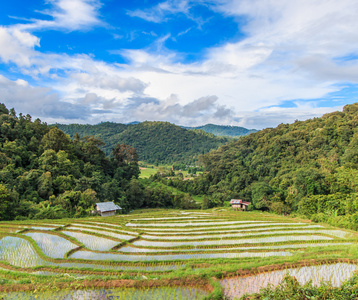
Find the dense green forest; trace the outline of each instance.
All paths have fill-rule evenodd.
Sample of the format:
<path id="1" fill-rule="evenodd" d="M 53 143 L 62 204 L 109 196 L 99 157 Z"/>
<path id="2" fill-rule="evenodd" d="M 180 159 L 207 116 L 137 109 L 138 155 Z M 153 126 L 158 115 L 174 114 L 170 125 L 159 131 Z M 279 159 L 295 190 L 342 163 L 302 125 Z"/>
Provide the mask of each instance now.
<path id="1" fill-rule="evenodd" d="M 214 124 L 206 124 L 206 125 L 195 127 L 185 127 L 183 128 L 194 130 L 201 130 L 205 132 L 210 133 L 216 136 L 223 136 L 238 137 L 247 135 L 254 132 L 256 132 L 259 130 L 252 129 L 248 129 L 243 127 L 235 126 L 216 125 Z"/>
<path id="2" fill-rule="evenodd" d="M 275 128 L 259 131 L 209 153 L 201 157 L 207 172 L 200 178 L 190 185 L 186 183 L 177 184 L 184 190 L 208 194 L 218 203 L 223 203 L 232 198 L 241 198 L 252 202 L 254 208 L 273 211 L 277 213 L 296 213 L 305 215 L 315 221 L 325 221 L 358 230 L 358 103 L 344 107 L 343 112 L 335 112 L 327 114 L 320 118 L 316 118 L 305 121 L 297 121 L 292 124 L 281 124 Z"/>
<path id="3" fill-rule="evenodd" d="M 145 122 L 129 125 L 108 122 L 95 125 L 80 125 L 78 124 L 64 125 L 57 124 L 58 128 L 62 130 L 73 138 L 77 132 L 80 135 L 92 135 L 102 140 L 106 145 L 100 146 L 108 156 L 116 143 L 122 143 L 130 145 L 136 149 L 140 160 L 156 164 L 171 164 L 175 162 L 190 164 L 197 162 L 198 155 L 206 153 L 212 149 L 216 149 L 230 140 L 224 137 L 218 137 L 200 130 L 188 130 L 167 122 Z"/>
<path id="4" fill-rule="evenodd" d="M 99 147 L 104 143 L 96 137 L 75 135 L 73 140 L 57 127 L 51 127 L 37 119 L 33 122 L 30 115 L 16 115 L 14 109 L 8 110 L 4 105 L 0 103 L 0 219 L 12 219 L 78 217 L 89 215 L 94 208 L 95 202 L 113 201 L 123 208 L 124 213 L 133 208 L 148 207 L 172 207 L 189 208 L 195 206 L 195 202 L 186 194 L 176 196 L 166 189 L 151 188 L 147 182 L 138 180 L 139 171 L 137 154 L 134 148 L 124 144 L 116 144 L 112 149 L 110 159 Z"/>

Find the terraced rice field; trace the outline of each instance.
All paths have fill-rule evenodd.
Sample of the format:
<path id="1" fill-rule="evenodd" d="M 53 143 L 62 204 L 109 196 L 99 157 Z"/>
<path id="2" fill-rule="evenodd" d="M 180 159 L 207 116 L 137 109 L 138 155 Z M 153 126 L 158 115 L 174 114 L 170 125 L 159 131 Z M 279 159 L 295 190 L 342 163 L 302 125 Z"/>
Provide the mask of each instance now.
<path id="1" fill-rule="evenodd" d="M 227 298 L 233 299 L 241 297 L 246 294 L 258 293 L 260 289 L 268 286 L 269 285 L 277 286 L 283 279 L 287 275 L 293 276 L 298 280 L 300 284 L 305 284 L 309 281 L 312 281 L 313 285 L 319 286 L 321 282 L 331 282 L 334 287 L 341 286 L 342 282 L 350 278 L 354 272 L 358 270 L 358 266 L 354 264 L 340 263 L 329 265 L 312 266 L 297 268 L 291 268 L 284 270 L 263 273 L 258 275 L 243 277 L 225 279 L 220 281 L 220 283 L 223 287 Z"/>
<path id="2" fill-rule="evenodd" d="M 245 268 L 308 259 L 339 257 L 339 253 L 348 252 L 356 246 L 358 239 L 356 233 L 319 224 L 266 214 L 242 213 L 228 211 L 186 212 L 170 210 L 104 218 L 100 217 L 74 220 L 38 221 L 29 223 L 17 222 L 0 223 L 0 263 L 2 268 L 20 271 L 24 274 L 42 275 L 56 277 L 69 272 L 77 279 L 89 273 L 104 276 L 128 276 L 128 278 L 150 279 L 165 278 L 170 274 L 181 276 L 184 271 L 189 275 L 218 273 L 233 274 Z M 226 297 L 234 299 L 238 298 L 246 293 L 257 292 L 259 287 L 263 287 L 269 283 L 277 283 L 277 278 L 281 278 L 288 272 L 298 277 L 309 278 L 306 274 L 312 271 L 292 268 L 288 270 L 247 276 L 232 276 L 220 280 L 221 287 Z M 325 274 L 324 279 L 330 279 L 329 274 L 340 274 L 331 264 L 320 268 L 312 266 L 317 274 Z M 343 265 L 347 273 L 351 274 L 356 268 L 355 264 Z M 208 293 L 202 290 L 194 291 L 199 298 Z M 181 298 L 195 299 L 187 296 L 185 291 Z M 337 275 L 339 279 L 343 279 L 344 275 Z M 341 282 L 336 279 L 335 284 Z M 25 299 L 30 296 L 24 294 Z"/>
<path id="3" fill-rule="evenodd" d="M 182 287 L 178 288 L 164 287 L 159 288 L 145 289 L 124 289 L 118 290 L 114 289 L 88 290 L 72 290 L 50 291 L 37 293 L 25 292 L 16 292 L 8 293 L 6 299 L 11 300 L 19 299 L 28 300 L 36 299 L 39 300 L 48 300 L 79 299 L 91 300 L 106 299 L 145 300 L 165 300 L 170 299 L 193 300 L 200 299 L 205 296 L 205 292 L 196 288 L 188 288 Z"/>

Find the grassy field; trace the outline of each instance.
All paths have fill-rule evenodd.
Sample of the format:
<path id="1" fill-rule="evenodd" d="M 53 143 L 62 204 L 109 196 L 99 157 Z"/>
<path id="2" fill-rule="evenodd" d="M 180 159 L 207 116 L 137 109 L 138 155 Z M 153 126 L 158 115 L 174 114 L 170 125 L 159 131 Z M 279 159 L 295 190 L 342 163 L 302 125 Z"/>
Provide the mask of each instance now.
<path id="1" fill-rule="evenodd" d="M 152 175 L 156 174 L 159 170 L 166 171 L 168 171 L 172 169 L 172 166 L 170 165 L 166 165 L 156 166 L 151 164 L 143 163 L 145 162 L 141 162 L 139 163 L 140 171 L 140 178 L 148 178 Z M 190 178 L 194 178 L 188 175 L 189 174 L 187 170 L 180 171 L 176 170 L 175 173 L 177 175 L 180 173 L 182 173 L 184 177 Z M 203 173 L 204 172 L 198 171 L 197 174 L 198 175 Z"/>
<path id="2" fill-rule="evenodd" d="M 222 209 L 187 211 L 156 209 L 135 211 L 130 214 L 104 218 L 98 217 L 75 219 L 0 222 L 0 291 L 5 295 L 12 295 L 15 300 L 23 290 L 28 291 L 20 297 L 30 299 L 35 294 L 40 299 L 46 299 L 46 295 L 67 286 L 67 295 L 78 293 L 95 293 L 104 298 L 116 295 L 125 295 L 126 299 L 134 299 L 140 295 L 141 299 L 220 299 L 224 297 L 235 299 L 258 290 L 269 282 L 276 284 L 287 274 L 291 274 L 303 282 L 311 279 L 319 283 L 322 279 L 333 280 L 337 286 L 357 269 L 358 249 L 358 236 L 356 232 L 336 228 L 322 224 L 315 224 L 308 221 L 265 213 L 249 212 L 236 212 L 224 208 Z"/>
<path id="3" fill-rule="evenodd" d="M 138 177 L 143 178 L 148 178 L 152 175 L 156 174 L 158 171 L 158 169 L 153 167 L 154 168 L 145 168 L 141 167 L 140 170 L 140 176 Z"/>

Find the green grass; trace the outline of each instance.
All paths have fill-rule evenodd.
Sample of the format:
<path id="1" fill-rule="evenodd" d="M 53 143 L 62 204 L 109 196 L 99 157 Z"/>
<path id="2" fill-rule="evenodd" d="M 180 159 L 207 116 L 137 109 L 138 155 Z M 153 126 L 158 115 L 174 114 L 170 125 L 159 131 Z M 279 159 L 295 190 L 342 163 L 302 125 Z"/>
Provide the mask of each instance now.
<path id="1" fill-rule="evenodd" d="M 139 178 L 148 178 L 152 175 L 156 174 L 158 171 L 158 169 L 156 168 L 145 168 L 140 170 L 140 174 Z"/>

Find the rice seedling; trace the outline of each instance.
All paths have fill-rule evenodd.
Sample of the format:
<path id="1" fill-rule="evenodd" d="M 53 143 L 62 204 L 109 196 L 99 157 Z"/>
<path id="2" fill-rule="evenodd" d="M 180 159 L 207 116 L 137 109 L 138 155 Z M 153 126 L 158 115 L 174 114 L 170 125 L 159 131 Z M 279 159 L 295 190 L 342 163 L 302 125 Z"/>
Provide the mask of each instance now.
<path id="1" fill-rule="evenodd" d="M 12 265 L 26 268 L 27 267 L 32 267 L 45 264 L 44 260 L 40 258 L 32 246 L 29 242 L 23 239 L 16 237 L 8 236 L 0 239 L 0 260 L 7 262 Z"/>
<path id="2" fill-rule="evenodd" d="M 324 236 L 314 235 L 293 235 L 289 236 L 281 236 L 261 238 L 245 239 L 235 240 L 237 239 L 231 240 L 214 240 L 192 241 L 170 242 L 165 242 L 142 240 L 133 241 L 133 245 L 137 246 L 154 247 L 177 247 L 186 245 L 187 246 L 215 245 L 234 245 L 241 244 L 264 243 L 296 241 L 301 241 L 324 240 L 331 240 L 334 238 Z"/>
<path id="3" fill-rule="evenodd" d="M 39 232 L 29 232 L 24 235 L 31 237 L 41 249 L 44 253 L 46 255 L 52 258 L 64 258 L 65 254 L 69 251 L 73 249 L 78 247 L 78 246 L 65 239 L 60 237 L 56 235 Z"/>
<path id="4" fill-rule="evenodd" d="M 110 250 L 110 249 L 115 246 L 120 242 L 118 242 L 104 238 L 95 236 L 93 235 L 83 233 L 71 231 L 62 231 L 63 234 L 70 236 L 74 238 L 84 245 L 85 245 L 85 247 L 91 250 L 106 251 Z"/>
<path id="5" fill-rule="evenodd" d="M 250 223 L 242 225 L 235 225 L 227 226 L 221 225 L 223 226 L 207 227 L 176 228 L 165 228 L 165 232 L 169 232 L 172 234 L 178 233 L 180 234 L 184 232 L 187 233 L 193 233 L 197 232 L 201 230 L 207 232 L 217 231 L 221 232 L 221 230 L 233 229 L 250 228 L 257 227 L 268 228 L 275 225 L 281 225 L 288 226 L 286 225 L 295 226 L 307 226 L 307 224 L 305 223 L 271 223 L 264 222 L 260 223 Z M 159 230 L 164 228 L 160 228 L 151 227 L 153 228 L 141 227 L 135 227 L 138 229 L 143 231 L 158 232 L 162 232 Z"/>
<path id="6" fill-rule="evenodd" d="M 202 299 L 207 294 L 205 291 L 198 288 L 186 287 L 161 287 L 159 288 L 147 288 L 137 289 L 133 288 L 111 289 L 97 289 L 75 290 L 66 290 L 38 292 L 11 292 L 6 294 L 6 299 L 20 299 L 29 300 L 33 299 L 44 300 L 51 299 L 55 300 L 66 299 L 84 299 L 88 300 L 103 299 L 141 300 L 139 299 L 148 300 L 156 299 L 161 300 L 173 299 L 190 300 Z"/>
<path id="7" fill-rule="evenodd" d="M 255 275 L 233 278 L 227 278 L 220 281 L 223 288 L 225 296 L 231 299 L 236 299 L 241 297 L 245 294 L 259 293 L 260 289 L 268 286 L 269 284 L 275 286 L 281 282 L 286 275 L 294 276 L 298 280 L 300 284 L 304 284 L 311 280 L 314 285 L 318 285 L 323 281 L 331 281 L 332 286 L 339 287 L 342 283 L 353 275 L 354 271 L 358 270 L 358 266 L 353 264 L 341 263 L 336 264 L 328 265 L 312 266 L 296 268 L 291 268 L 284 270 L 263 273 Z"/>
<path id="8" fill-rule="evenodd" d="M 152 223 L 146 223 L 145 226 L 150 227 L 182 227 L 201 226 L 210 226 L 225 225 L 236 224 L 249 223 L 266 222 L 264 221 L 227 221 L 225 222 L 196 222 L 190 223 L 192 222 L 186 223 L 168 223 L 164 224 Z M 131 227 L 135 227 L 143 225 L 144 224 L 127 223 L 126 226 Z"/>
<path id="9" fill-rule="evenodd" d="M 184 235 L 178 236 L 157 236 L 146 234 L 141 237 L 149 240 L 189 240 L 212 239 L 218 239 L 234 237 L 244 237 L 258 235 L 268 235 L 289 234 L 293 233 L 296 234 L 300 233 L 302 234 L 311 233 L 311 234 L 315 233 L 319 233 L 331 235 L 336 236 L 343 238 L 348 234 L 337 230 L 314 230 L 311 228 L 307 228 L 308 230 L 294 230 L 276 231 L 272 232 L 272 228 L 268 231 L 252 232 L 246 231 L 242 231 L 234 233 L 217 234 L 209 235 L 202 235 L 188 236 Z"/>
<path id="10" fill-rule="evenodd" d="M 101 230 L 84 227 L 70 226 L 65 229 L 77 230 L 81 230 L 80 231 L 84 230 L 88 232 L 92 232 L 97 233 L 104 235 L 110 236 L 118 239 L 127 240 L 133 239 L 135 236 L 136 235 L 131 235 L 121 234 L 113 232 L 106 230 Z"/>
<path id="11" fill-rule="evenodd" d="M 43 260 L 36 252 L 32 245 L 26 240 L 16 237 L 12 237 L 8 236 L 1 239 L 0 242 L 0 260 L 7 262 L 12 265 L 24 268 L 40 266 L 51 266 L 73 268 L 85 268 L 109 270 L 132 270 L 155 271 L 175 270 L 184 267 L 184 265 L 180 265 L 140 266 L 129 266 L 85 263 L 73 261 L 74 262 L 55 262 Z"/>
<path id="12" fill-rule="evenodd" d="M 57 227 L 50 227 L 36 226 L 31 226 L 30 229 L 35 230 L 52 230 L 56 228 Z"/>
<path id="13" fill-rule="evenodd" d="M 199 253 L 189 254 L 157 255 L 134 255 L 134 256 L 118 254 L 108 253 L 99 253 L 87 251 L 77 251 L 70 257 L 80 259 L 93 260 L 128 261 L 161 261 L 182 260 L 203 259 L 226 258 L 256 257 L 283 256 L 290 256 L 293 255 L 289 252 L 253 252 L 231 253 Z"/>
<path id="14" fill-rule="evenodd" d="M 245 226 L 229 229 L 229 230 L 224 227 L 220 230 L 215 230 L 183 231 L 184 230 L 176 231 L 152 231 L 152 229 L 148 230 L 148 235 L 155 236 L 194 236 L 206 234 L 208 235 L 220 233 L 221 234 L 241 232 L 254 231 L 261 231 L 285 229 L 304 229 L 321 228 L 325 228 L 321 225 L 317 225 L 295 224 L 290 224 L 285 226 L 274 226 L 262 225 L 264 226 L 257 225 L 249 226 Z M 246 227 L 244 230 L 240 228 Z M 297 225 L 302 225 L 298 227 Z"/>
<path id="15" fill-rule="evenodd" d="M 174 217 L 158 218 L 144 218 L 136 219 L 132 219 L 132 221 L 158 221 L 165 220 L 163 221 L 170 220 L 176 220 L 180 219 L 178 220 L 187 219 L 195 219 L 203 217 L 201 216 L 194 216 L 190 217 Z"/>
<path id="16" fill-rule="evenodd" d="M 128 246 L 123 247 L 117 252 L 128 253 L 154 253 L 177 252 L 187 252 L 210 251 L 230 251 L 235 250 L 239 251 L 248 250 L 265 250 L 288 249 L 297 249 L 317 247 L 332 247 L 346 245 L 351 245 L 352 243 L 341 242 L 343 243 L 317 243 L 291 244 L 277 245 L 261 246 L 249 247 L 251 246 L 239 247 L 212 248 L 176 249 L 169 249 L 147 248 Z"/>

